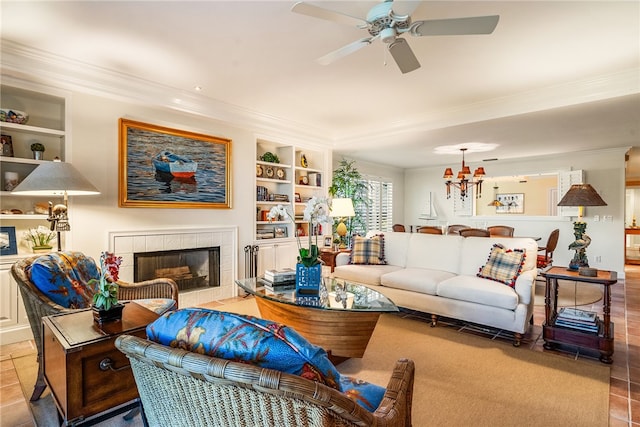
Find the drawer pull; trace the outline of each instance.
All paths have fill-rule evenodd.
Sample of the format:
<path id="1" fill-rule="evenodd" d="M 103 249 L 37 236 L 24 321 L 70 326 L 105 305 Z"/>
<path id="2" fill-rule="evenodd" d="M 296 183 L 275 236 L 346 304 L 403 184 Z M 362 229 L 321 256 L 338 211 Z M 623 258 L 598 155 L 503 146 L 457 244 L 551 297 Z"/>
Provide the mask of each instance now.
<path id="1" fill-rule="evenodd" d="M 105 371 L 110 370 L 116 372 L 128 369 L 132 366 L 126 365 L 119 368 L 114 368 L 114 363 L 112 359 L 107 357 L 100 361 L 99 366 L 100 370 Z"/>

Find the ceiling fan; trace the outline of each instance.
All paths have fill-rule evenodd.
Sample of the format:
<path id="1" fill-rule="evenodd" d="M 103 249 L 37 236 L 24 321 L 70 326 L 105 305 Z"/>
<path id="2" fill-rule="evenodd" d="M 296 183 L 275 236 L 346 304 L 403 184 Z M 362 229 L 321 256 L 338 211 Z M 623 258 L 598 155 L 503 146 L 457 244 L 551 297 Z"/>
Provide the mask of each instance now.
<path id="1" fill-rule="evenodd" d="M 414 37 L 429 36 L 454 35 L 491 34 L 497 25 L 500 15 L 470 17 L 447 19 L 412 21 L 410 16 L 420 3 L 420 1 L 400 1 L 386 0 L 370 9 L 365 19 L 358 18 L 301 1 L 294 4 L 291 10 L 296 13 L 349 25 L 353 25 L 358 28 L 367 30 L 370 36 L 360 39 L 317 59 L 320 64 L 327 65 L 368 45 L 379 37 L 387 46 L 389 51 L 403 74 L 420 68 L 420 64 L 406 40 L 400 36 L 407 33 Z M 396 10 L 400 10 L 403 14 L 396 13 L 393 8 L 397 6 Z"/>

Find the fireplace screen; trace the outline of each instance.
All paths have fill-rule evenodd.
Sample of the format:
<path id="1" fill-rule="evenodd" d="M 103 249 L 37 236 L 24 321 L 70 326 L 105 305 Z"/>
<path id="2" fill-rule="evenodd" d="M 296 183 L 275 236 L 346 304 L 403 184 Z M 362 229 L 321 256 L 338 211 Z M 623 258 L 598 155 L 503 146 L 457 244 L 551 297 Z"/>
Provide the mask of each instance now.
<path id="1" fill-rule="evenodd" d="M 200 248 L 138 253 L 134 254 L 134 280 L 138 282 L 158 278 L 171 278 L 177 283 L 180 291 L 185 291 L 203 288 L 220 286 L 220 248 L 215 246 L 210 248 Z"/>

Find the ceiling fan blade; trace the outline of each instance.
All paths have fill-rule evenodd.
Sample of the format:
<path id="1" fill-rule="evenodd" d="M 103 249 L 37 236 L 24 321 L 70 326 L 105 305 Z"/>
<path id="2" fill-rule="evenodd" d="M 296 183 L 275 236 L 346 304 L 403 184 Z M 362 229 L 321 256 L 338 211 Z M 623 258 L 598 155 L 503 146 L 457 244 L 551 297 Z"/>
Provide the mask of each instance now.
<path id="1" fill-rule="evenodd" d="M 325 55 L 315 60 L 322 65 L 327 65 L 358 50 L 370 44 L 375 37 L 369 37 L 358 40 L 340 48 Z"/>
<path id="2" fill-rule="evenodd" d="M 292 7 L 290 11 L 313 17 L 327 20 L 356 27 L 366 26 L 367 22 L 363 19 L 344 14 L 336 11 L 326 9 L 307 3 L 301 1 L 296 3 Z"/>
<path id="3" fill-rule="evenodd" d="M 460 35 L 481 34 L 491 34 L 496 27 L 499 20 L 499 15 L 493 15 L 491 16 L 484 16 L 461 18 L 434 20 L 417 21 L 411 24 L 409 31 L 411 35 L 416 36 Z"/>
<path id="4" fill-rule="evenodd" d="M 408 43 L 404 38 L 398 38 L 388 46 L 389 51 L 403 74 L 416 70 L 421 66 L 414 54 Z"/>

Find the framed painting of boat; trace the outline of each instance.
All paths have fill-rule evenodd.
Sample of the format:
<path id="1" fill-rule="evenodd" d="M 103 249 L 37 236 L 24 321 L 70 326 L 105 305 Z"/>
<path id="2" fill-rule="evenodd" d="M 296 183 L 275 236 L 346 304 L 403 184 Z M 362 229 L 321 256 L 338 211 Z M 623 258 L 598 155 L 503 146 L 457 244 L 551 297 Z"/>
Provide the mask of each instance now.
<path id="1" fill-rule="evenodd" d="M 149 124 L 121 118 L 119 124 L 119 207 L 179 208 L 231 208 L 230 179 L 231 140 L 223 138 Z"/>

